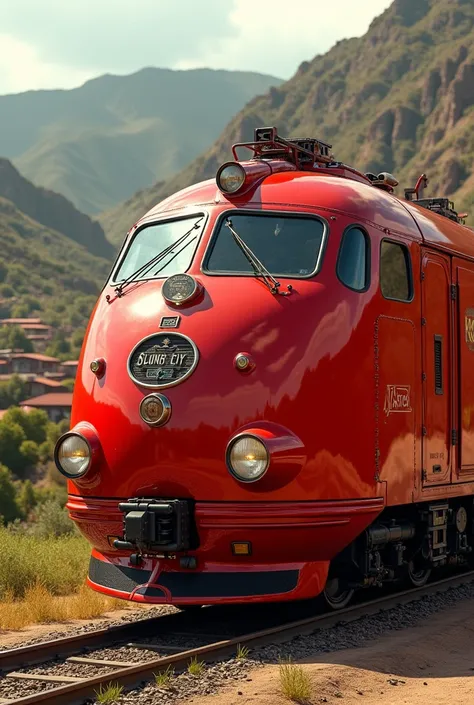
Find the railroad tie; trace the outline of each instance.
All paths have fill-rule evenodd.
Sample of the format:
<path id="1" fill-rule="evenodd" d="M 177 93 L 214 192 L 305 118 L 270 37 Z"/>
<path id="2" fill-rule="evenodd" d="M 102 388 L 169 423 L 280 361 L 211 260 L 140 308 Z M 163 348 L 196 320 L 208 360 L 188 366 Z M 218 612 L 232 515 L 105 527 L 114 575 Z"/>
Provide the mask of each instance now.
<path id="1" fill-rule="evenodd" d="M 141 643 L 137 642 L 127 643 L 127 647 L 153 651 L 158 652 L 180 653 L 184 651 L 183 647 L 171 646 Z"/>
<path id="2" fill-rule="evenodd" d="M 101 666 L 106 666 L 122 668 L 135 666 L 142 665 L 142 662 L 135 662 L 115 661 L 102 659 L 98 659 L 85 657 L 70 657 L 65 660 L 69 662 L 85 664 Z"/>
<path id="3" fill-rule="evenodd" d="M 6 674 L 7 678 L 17 679 L 36 680 L 51 682 L 67 683 L 80 682 L 86 680 L 82 677 L 65 676 L 57 675 L 52 675 L 32 674 L 15 672 L 11 672 Z"/>

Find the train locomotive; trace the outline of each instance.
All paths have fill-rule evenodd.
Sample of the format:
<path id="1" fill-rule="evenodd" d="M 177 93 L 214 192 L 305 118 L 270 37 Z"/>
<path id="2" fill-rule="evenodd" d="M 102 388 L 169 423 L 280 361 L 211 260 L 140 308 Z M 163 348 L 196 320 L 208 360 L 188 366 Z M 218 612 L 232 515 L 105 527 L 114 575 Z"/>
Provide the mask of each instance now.
<path id="1" fill-rule="evenodd" d="M 88 582 L 97 592 L 141 603 L 168 603 L 184 609 L 219 603 L 277 602 L 321 597 L 334 610 L 346 606 L 356 590 L 399 579 L 421 587 L 438 566 L 471 562 L 474 531 L 474 235 L 448 198 L 424 198 L 425 174 L 402 198 L 395 195 L 396 180 L 390 173 L 366 174 L 334 159 L 331 146 L 316 139 L 283 139 L 275 127 L 256 128 L 253 142 L 233 145 L 233 160 L 220 165 L 215 177 L 168 196 L 130 229 L 92 313 L 83 344 L 74 392 L 70 431 L 59 439 L 54 450 L 57 467 L 68 479 L 68 512 L 92 546 Z"/>

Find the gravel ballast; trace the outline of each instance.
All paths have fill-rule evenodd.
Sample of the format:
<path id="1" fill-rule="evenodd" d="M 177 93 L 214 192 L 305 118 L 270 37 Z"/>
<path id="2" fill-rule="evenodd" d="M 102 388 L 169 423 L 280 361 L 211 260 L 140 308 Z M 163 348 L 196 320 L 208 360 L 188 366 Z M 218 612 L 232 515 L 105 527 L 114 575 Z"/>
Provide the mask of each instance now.
<path id="1" fill-rule="evenodd" d="M 402 605 L 383 610 L 374 615 L 362 617 L 352 622 L 344 623 L 344 614 L 336 626 L 319 630 L 308 636 L 298 636 L 285 643 L 252 649 L 248 658 L 239 659 L 235 657 L 205 666 L 199 675 L 192 675 L 186 672 L 175 675 L 166 686 L 157 686 L 154 682 L 124 692 L 115 703 L 122 705 L 154 705 L 158 703 L 173 703 L 216 693 L 225 685 L 252 680 L 252 670 L 270 664 L 277 664 L 283 659 L 296 661 L 317 654 L 364 646 L 390 631 L 413 627 L 421 621 L 462 601 L 474 599 L 474 582 Z M 86 664 L 67 663 L 62 659 L 25 669 L 29 673 L 86 677 L 109 672 L 110 682 L 114 683 L 114 669 Z M 161 653 L 124 646 L 110 647 L 93 650 L 82 655 L 90 658 L 137 663 L 158 659 Z M 26 681 L 3 678 L 0 682 L 0 698 L 13 699 L 61 685 L 40 681 Z M 169 632 L 139 640 L 153 644 L 175 645 L 187 650 L 205 642 L 202 636 Z M 159 609 L 146 612 L 146 617 L 160 616 L 163 612 Z M 290 606 L 275 605 L 276 610 L 289 610 Z M 83 628 L 77 633 L 85 633 L 98 626 Z M 130 615 L 115 622 L 119 624 L 129 621 Z M 211 611 L 207 624 L 213 623 Z M 165 658 L 169 653 L 163 652 Z"/>
<path id="2" fill-rule="evenodd" d="M 187 673 L 180 674 L 173 678 L 169 686 L 159 688 L 152 683 L 123 693 L 117 701 L 117 705 L 150 705 L 188 701 L 194 697 L 215 694 L 224 686 L 244 680 L 251 680 L 251 670 L 289 659 L 296 661 L 317 653 L 325 653 L 363 646 L 390 631 L 412 627 L 427 618 L 464 600 L 472 600 L 474 596 L 474 583 L 450 589 L 446 592 L 428 596 L 415 602 L 385 610 L 375 615 L 360 618 L 352 622 L 321 630 L 307 636 L 296 637 L 287 643 L 252 649 L 247 659 L 240 661 L 234 658 L 207 666 L 199 676 L 192 676 Z"/>

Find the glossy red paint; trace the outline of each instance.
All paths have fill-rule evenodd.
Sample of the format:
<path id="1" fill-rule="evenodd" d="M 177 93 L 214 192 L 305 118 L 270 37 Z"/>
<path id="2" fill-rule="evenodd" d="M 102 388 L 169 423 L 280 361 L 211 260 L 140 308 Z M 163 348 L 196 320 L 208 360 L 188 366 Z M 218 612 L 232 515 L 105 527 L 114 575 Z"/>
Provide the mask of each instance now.
<path id="1" fill-rule="evenodd" d="M 208 219 L 188 273 L 202 286 L 202 296 L 177 309 L 162 298 L 162 278 L 138 283 L 117 298 L 112 284 L 106 285 L 93 312 L 81 354 L 74 394 L 71 426 L 90 424 L 100 440 L 101 460 L 94 460 L 94 484 L 69 482 L 69 512 L 94 548 L 94 558 L 105 565 L 132 571 L 129 555 L 112 548 L 113 538 L 122 536 L 122 516 L 117 502 L 134 497 L 192 498 L 200 548 L 185 554 L 197 558 L 196 571 L 182 571 L 177 558 L 145 557 L 140 568 L 151 575 L 128 591 L 90 581 L 95 590 L 142 602 L 236 602 L 244 598 L 230 595 L 176 595 L 159 581 L 167 573 L 211 574 L 224 572 L 297 570 L 297 586 L 284 593 L 244 596 L 247 601 L 298 599 L 314 596 L 323 589 L 331 560 L 377 518 L 384 507 L 474 492 L 474 434 L 469 417 L 474 404 L 473 348 L 465 342 L 465 311 L 474 306 L 474 242 L 469 230 L 370 185 L 366 177 L 346 167 L 304 173 L 291 169 L 262 178 L 261 164 L 256 171 L 258 184 L 244 195 L 226 198 L 211 179 L 173 195 L 146 214 L 136 227 L 164 218 L 203 212 Z M 320 270 L 308 279 L 279 278 L 283 288 L 292 284 L 291 296 L 274 296 L 253 277 L 211 276 L 201 266 L 217 217 L 235 209 L 302 213 L 322 219 L 326 226 L 325 252 Z M 148 389 L 142 388 L 127 375 L 128 355 L 140 340 L 159 331 L 161 316 L 181 315 L 179 332 L 191 338 L 199 349 L 199 364 L 187 380 L 163 391 L 172 404 L 172 418 L 163 428 L 152 428 L 142 421 L 137 409 Z M 352 224 L 362 228 L 370 240 L 371 274 L 369 286 L 362 293 L 348 289 L 335 274 L 342 234 Z M 262 480 L 247 485 L 233 478 L 226 467 L 226 448 L 233 437 L 245 431 L 261 437 L 270 452 L 270 467 Z M 380 246 L 385 238 L 407 246 L 413 274 L 413 296 L 409 302 L 384 299 L 379 286 Z M 431 359 L 431 339 L 440 325 L 450 351 L 443 379 L 448 386 L 448 367 L 454 369 L 448 395 L 435 407 L 421 377 Z M 423 479 L 422 469 L 432 453 L 443 453 L 442 471 Z M 450 446 L 451 429 L 462 418 L 462 455 Z M 450 302 L 450 286 L 460 282 L 462 311 L 458 318 Z M 232 556 L 232 541 L 251 541 L 251 556 Z M 422 319 L 435 306 L 440 314 L 432 331 L 423 331 Z M 245 352 L 253 363 L 247 375 L 235 367 L 235 355 Z M 106 360 L 105 375 L 98 379 L 89 368 L 92 359 Z M 459 392 L 458 354 L 467 382 Z M 155 589 L 153 596 L 136 593 L 141 584 Z M 425 288 L 419 274 L 429 266 Z M 423 424 L 429 425 L 429 435 L 422 437 Z M 460 419 L 452 417 L 460 404 Z"/>

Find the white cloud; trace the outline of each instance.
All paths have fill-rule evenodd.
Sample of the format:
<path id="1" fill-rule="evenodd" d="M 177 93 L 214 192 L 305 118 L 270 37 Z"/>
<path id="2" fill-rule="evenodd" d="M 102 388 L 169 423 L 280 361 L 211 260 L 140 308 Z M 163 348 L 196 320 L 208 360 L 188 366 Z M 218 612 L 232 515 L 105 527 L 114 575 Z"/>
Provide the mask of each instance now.
<path id="1" fill-rule="evenodd" d="M 128 74 L 146 66 L 188 68 L 205 66 L 209 67 L 258 71 L 286 78 L 291 77 L 300 63 L 326 51 L 339 39 L 363 34 L 374 17 L 385 10 L 392 0 L 260 0 L 119 0 L 0 0 L 0 94 L 42 88 L 68 88 L 79 85 L 87 79 L 105 73 Z"/>
<path id="2" fill-rule="evenodd" d="M 392 0 L 334 0 L 330 2 L 322 0 L 251 0 L 234 0 L 234 7 L 229 16 L 235 31 L 232 37 L 220 38 L 208 45 L 205 53 L 177 62 L 177 68 L 191 68 L 202 66 L 247 70 L 255 70 L 279 76 L 286 79 L 291 77 L 300 63 L 326 51 L 340 39 L 363 35 L 367 30 L 371 21 L 391 4 Z"/>
<path id="3" fill-rule="evenodd" d="M 34 47 L 7 35 L 0 34 L 0 92 L 4 93 L 25 91 L 37 88 L 55 89 L 60 88 L 72 88 L 82 83 L 95 74 L 59 64 L 40 61 L 37 52 Z"/>

